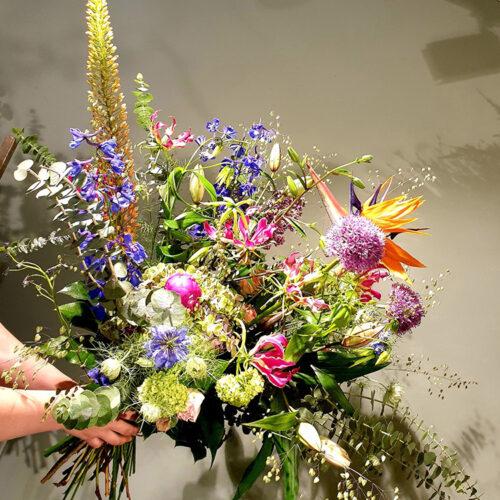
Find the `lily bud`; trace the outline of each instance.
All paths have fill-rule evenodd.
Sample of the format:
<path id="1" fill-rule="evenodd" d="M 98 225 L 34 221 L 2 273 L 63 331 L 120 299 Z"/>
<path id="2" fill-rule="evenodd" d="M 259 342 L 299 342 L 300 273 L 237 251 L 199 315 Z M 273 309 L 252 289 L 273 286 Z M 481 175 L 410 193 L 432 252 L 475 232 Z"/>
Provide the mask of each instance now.
<path id="1" fill-rule="evenodd" d="M 365 346 L 373 340 L 378 337 L 381 329 L 380 328 L 373 328 L 373 324 L 367 323 L 354 327 L 350 335 L 344 337 L 342 341 L 342 346 L 352 348 Z"/>
<path id="2" fill-rule="evenodd" d="M 195 166 L 190 178 L 189 189 L 191 197 L 194 203 L 198 204 L 202 201 L 205 189 L 199 177 L 204 177 L 203 168 L 199 165 Z"/>
<path id="3" fill-rule="evenodd" d="M 322 450 L 322 444 L 321 439 L 317 431 L 313 425 L 305 422 L 301 422 L 298 427 L 297 431 L 297 435 L 299 439 L 303 444 L 312 449 L 319 452 Z"/>
<path id="4" fill-rule="evenodd" d="M 323 455 L 325 459 L 333 465 L 344 468 L 348 468 L 351 462 L 350 458 L 345 450 L 340 446 L 329 439 L 325 437 L 321 437 L 321 450 Z"/>
<path id="5" fill-rule="evenodd" d="M 280 147 L 278 143 L 275 143 L 272 148 L 269 159 L 269 166 L 270 170 L 274 173 L 275 172 L 279 169 L 281 157 L 281 152 Z"/>
<path id="6" fill-rule="evenodd" d="M 286 195 L 290 196 L 290 195 L 295 197 L 300 196 L 304 193 L 305 189 L 302 183 L 299 179 L 292 179 L 291 177 L 287 177 L 287 187 L 285 190 Z M 307 176 L 305 181 L 308 188 L 312 187 L 314 183 L 313 179 L 309 176 Z"/>

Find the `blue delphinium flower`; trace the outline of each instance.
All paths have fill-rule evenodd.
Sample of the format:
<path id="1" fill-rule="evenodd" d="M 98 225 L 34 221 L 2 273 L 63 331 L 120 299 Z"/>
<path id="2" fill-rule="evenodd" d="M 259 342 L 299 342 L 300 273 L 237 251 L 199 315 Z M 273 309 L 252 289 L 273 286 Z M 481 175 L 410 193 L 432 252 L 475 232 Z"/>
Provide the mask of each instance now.
<path id="1" fill-rule="evenodd" d="M 102 374 L 98 368 L 94 368 L 88 371 L 87 372 L 87 376 L 97 384 L 101 385 L 102 386 L 109 386 L 110 384 L 110 380 L 103 374 Z"/>
<path id="2" fill-rule="evenodd" d="M 223 136 L 224 138 L 235 139 L 237 135 L 237 134 L 236 130 L 232 127 L 231 126 L 227 126 L 223 128 Z"/>
<path id="3" fill-rule="evenodd" d="M 215 183 L 214 186 L 217 196 L 222 197 L 229 197 L 231 196 L 231 192 L 224 183 Z"/>
<path id="4" fill-rule="evenodd" d="M 147 257 L 144 247 L 140 243 L 136 242 L 134 244 L 132 236 L 128 233 L 124 233 L 123 238 L 123 247 L 124 245 L 126 255 L 136 264 L 141 264 Z"/>
<path id="5" fill-rule="evenodd" d="M 200 146 L 206 141 L 206 137 L 201 135 L 199 136 L 197 136 L 194 140 L 194 142 Z"/>
<path id="6" fill-rule="evenodd" d="M 132 264 L 128 264 L 127 269 L 127 276 L 125 279 L 129 281 L 134 287 L 137 287 L 140 283 L 142 278 L 142 274 L 140 270 Z"/>
<path id="7" fill-rule="evenodd" d="M 206 127 L 207 130 L 214 133 L 217 131 L 220 124 L 220 120 L 216 118 L 214 118 L 211 122 L 207 122 Z"/>
<path id="8" fill-rule="evenodd" d="M 84 238 L 82 242 L 79 245 L 80 250 L 86 250 L 88 246 L 93 239 L 97 237 L 97 234 L 95 234 L 91 233 L 88 229 L 82 230 L 84 229 L 79 229 L 78 232 L 79 236 L 83 237 Z"/>
<path id="9" fill-rule="evenodd" d="M 92 157 L 91 159 L 82 161 L 76 160 L 76 159 L 70 162 L 67 162 L 67 165 L 72 168 L 69 170 L 67 175 L 72 179 L 76 178 L 81 172 L 84 166 L 86 166 L 93 162 L 94 160 Z"/>
<path id="10" fill-rule="evenodd" d="M 150 328 L 154 337 L 143 345 L 146 350 L 146 356 L 153 360 L 157 369 L 169 369 L 178 362 L 186 359 L 188 352 L 188 348 L 190 341 L 188 334 L 188 329 L 186 326 L 174 327 L 164 325 Z"/>
<path id="11" fill-rule="evenodd" d="M 69 144 L 70 149 L 76 149 L 81 143 L 85 141 L 92 146 L 97 144 L 89 141 L 89 139 L 98 135 L 101 131 L 101 129 L 94 133 L 82 132 L 81 130 L 74 128 L 70 128 L 70 132 L 73 138 L 73 140 Z"/>
<path id="12" fill-rule="evenodd" d="M 232 143 L 234 144 L 230 144 L 229 148 L 233 151 L 233 156 L 236 158 L 240 158 L 244 155 L 246 154 L 246 149 L 242 144 L 238 143 Z"/>
<path id="13" fill-rule="evenodd" d="M 262 167 L 264 163 L 264 159 L 259 156 L 247 156 L 242 160 L 247 172 L 249 176 L 248 180 L 251 182 L 256 178 L 260 176 L 262 172 Z"/>
<path id="14" fill-rule="evenodd" d="M 246 183 L 248 184 L 242 184 L 238 187 L 237 191 L 239 195 L 246 196 L 252 196 L 256 191 L 257 189 L 258 188 L 250 183 Z"/>
<path id="15" fill-rule="evenodd" d="M 259 123 L 260 124 L 254 124 L 249 131 L 249 134 L 252 139 L 257 140 L 270 142 L 275 134 L 272 130 L 266 129 L 263 125 Z"/>
<path id="16" fill-rule="evenodd" d="M 114 195 L 111 200 L 111 209 L 113 213 L 117 213 L 121 210 L 128 207 L 132 203 L 135 201 L 134 185 L 130 182 L 124 182 L 121 186 L 117 188 Z"/>
<path id="17" fill-rule="evenodd" d="M 80 193 L 83 198 L 88 202 L 90 202 L 96 199 L 103 199 L 103 195 L 98 188 L 97 176 L 88 174 L 84 185 L 80 189 Z"/>
<path id="18" fill-rule="evenodd" d="M 203 238 L 207 236 L 207 234 L 205 230 L 203 225 L 199 224 L 195 224 L 188 230 L 188 234 L 192 236 L 194 239 Z"/>

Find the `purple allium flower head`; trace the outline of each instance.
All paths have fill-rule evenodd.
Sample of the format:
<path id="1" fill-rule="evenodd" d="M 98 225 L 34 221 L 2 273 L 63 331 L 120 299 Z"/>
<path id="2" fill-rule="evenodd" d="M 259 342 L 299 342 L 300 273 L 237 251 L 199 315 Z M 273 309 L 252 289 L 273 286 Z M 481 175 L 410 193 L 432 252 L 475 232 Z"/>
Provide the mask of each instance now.
<path id="1" fill-rule="evenodd" d="M 110 384 L 110 380 L 103 374 L 102 374 L 98 368 L 94 368 L 88 371 L 87 372 L 87 376 L 97 384 L 101 385 L 102 386 L 109 386 Z"/>
<path id="2" fill-rule="evenodd" d="M 326 247 L 328 255 L 337 257 L 347 271 L 362 273 L 374 268 L 382 258 L 384 253 L 385 239 L 384 233 L 372 222 L 363 216 L 349 215 L 342 218 L 341 222 L 333 226 L 327 234 L 326 241 Z"/>
<path id="3" fill-rule="evenodd" d="M 389 302 L 387 311 L 389 316 L 398 321 L 398 334 L 403 334 L 409 332 L 413 328 L 419 325 L 425 313 L 419 294 L 406 285 L 402 284 L 394 284 L 389 295 Z"/>
<path id="4" fill-rule="evenodd" d="M 143 344 L 146 351 L 146 356 L 153 360 L 157 369 L 168 369 L 178 362 L 187 358 L 188 351 L 188 347 L 190 340 L 187 327 L 183 326 L 177 328 L 169 326 L 163 325 L 152 328 L 153 339 Z"/>

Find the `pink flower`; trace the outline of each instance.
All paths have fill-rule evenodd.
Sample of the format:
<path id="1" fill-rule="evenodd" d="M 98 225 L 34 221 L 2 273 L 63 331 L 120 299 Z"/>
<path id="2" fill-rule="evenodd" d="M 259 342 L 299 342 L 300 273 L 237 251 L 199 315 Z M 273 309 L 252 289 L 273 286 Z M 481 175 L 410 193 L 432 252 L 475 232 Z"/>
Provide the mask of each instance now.
<path id="1" fill-rule="evenodd" d="M 189 143 L 193 141 L 194 137 L 191 133 L 191 128 L 181 134 L 176 138 L 172 140 L 176 124 L 175 118 L 171 115 L 172 125 L 168 126 L 164 123 L 160 121 L 156 123 L 154 123 L 160 110 L 156 110 L 151 116 L 151 127 L 150 129 L 157 142 L 166 149 L 168 150 L 176 148 L 184 148 Z M 161 130 L 165 129 L 162 137 Z"/>
<path id="2" fill-rule="evenodd" d="M 295 363 L 284 360 L 285 349 L 288 343 L 287 339 L 281 334 L 275 334 L 266 336 L 260 338 L 256 345 L 250 352 L 252 359 L 252 365 L 268 378 L 271 383 L 277 387 L 282 388 L 291 380 L 293 374 L 297 372 L 299 368 L 290 369 Z"/>
<path id="3" fill-rule="evenodd" d="M 205 397 L 201 392 L 194 390 L 189 393 L 188 400 L 188 404 L 186 410 L 177 414 L 177 416 L 180 420 L 192 422 L 196 422 L 199 415 L 201 409 L 201 405 Z"/>
<path id="4" fill-rule="evenodd" d="M 186 273 L 177 273 L 169 277 L 165 285 L 165 289 L 172 291 L 180 295 L 182 305 L 192 311 L 198 304 L 198 300 L 202 293 L 201 289 L 193 277 Z"/>
<path id="5" fill-rule="evenodd" d="M 358 285 L 357 290 L 361 292 L 360 301 L 363 302 L 368 302 L 374 298 L 380 301 L 381 293 L 371 288 L 374 284 L 379 282 L 382 279 L 386 278 L 389 274 L 388 270 L 384 268 L 377 268 L 369 271 L 363 275 L 364 277 Z"/>
<path id="6" fill-rule="evenodd" d="M 230 225 L 226 225 L 225 233 L 223 239 L 225 241 L 247 248 L 254 248 L 266 244 L 271 238 L 276 228 L 276 224 L 269 224 L 266 219 L 261 219 L 251 234 L 249 229 L 250 221 L 249 217 L 246 215 L 238 218 L 238 226 L 239 234 L 237 239 L 235 236 Z M 206 222 L 204 224 L 204 228 L 210 238 L 215 239 L 216 237 L 216 230 Z"/>
<path id="7" fill-rule="evenodd" d="M 283 268 L 286 277 L 285 288 L 287 295 L 298 304 L 307 306 L 315 313 L 319 312 L 323 309 L 330 310 L 329 306 L 322 300 L 311 297 L 305 296 L 302 291 L 302 286 L 316 277 L 313 271 L 314 263 L 310 262 L 308 270 L 301 269 L 305 261 L 299 252 L 294 252 L 286 259 Z"/>

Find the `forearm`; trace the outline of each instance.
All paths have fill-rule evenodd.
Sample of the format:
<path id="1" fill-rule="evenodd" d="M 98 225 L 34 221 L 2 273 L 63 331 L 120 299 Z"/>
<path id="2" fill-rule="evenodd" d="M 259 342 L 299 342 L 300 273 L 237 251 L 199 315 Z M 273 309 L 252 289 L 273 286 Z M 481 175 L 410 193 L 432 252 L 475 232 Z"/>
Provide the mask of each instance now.
<path id="1" fill-rule="evenodd" d="M 31 389 L 42 390 L 49 390 L 57 388 L 67 388 L 75 385 L 74 381 L 51 364 L 42 365 L 42 361 L 32 357 L 22 361 L 22 362 L 16 370 L 18 374 L 21 370 L 26 378 L 26 381 L 18 380 L 18 386 L 22 388 L 27 386 Z M 19 358 L 19 354 L 15 352 L 15 349 L 21 347 L 22 343 L 15 337 L 0 323 L 0 371 L 7 370 L 13 366 Z M 8 385 L 2 379 L 0 385 Z"/>
<path id="2" fill-rule="evenodd" d="M 44 419 L 46 412 L 44 405 L 55 395 L 55 391 L 33 390 L 16 390 L 5 388 L 0 388 L 0 441 L 3 441 L 31 434 L 62 429 L 63 427 L 54 420 L 50 414 Z"/>

